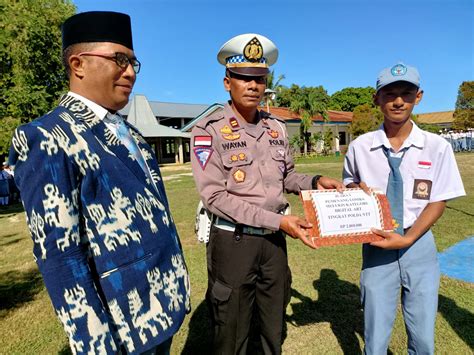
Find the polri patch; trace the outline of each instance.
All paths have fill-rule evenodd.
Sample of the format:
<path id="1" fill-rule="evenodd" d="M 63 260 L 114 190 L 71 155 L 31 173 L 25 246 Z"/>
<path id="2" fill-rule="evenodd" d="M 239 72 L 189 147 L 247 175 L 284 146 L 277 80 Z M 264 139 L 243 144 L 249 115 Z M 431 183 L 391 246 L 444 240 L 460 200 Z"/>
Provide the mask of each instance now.
<path id="1" fill-rule="evenodd" d="M 193 147 L 194 153 L 202 169 L 204 170 L 213 152 L 213 148 L 209 147 L 195 147 L 194 149 Z"/>
<path id="2" fill-rule="evenodd" d="M 419 179 L 415 179 L 414 181 L 414 185 L 412 198 L 414 199 L 429 200 L 430 198 L 432 185 L 432 181 L 431 180 Z"/>
<path id="3" fill-rule="evenodd" d="M 211 146 L 212 144 L 212 136 L 195 136 L 194 139 L 194 146 Z"/>
<path id="4" fill-rule="evenodd" d="M 279 136 L 279 135 L 278 131 L 274 130 L 270 130 L 268 131 L 267 129 L 267 133 L 274 139 L 278 138 Z"/>

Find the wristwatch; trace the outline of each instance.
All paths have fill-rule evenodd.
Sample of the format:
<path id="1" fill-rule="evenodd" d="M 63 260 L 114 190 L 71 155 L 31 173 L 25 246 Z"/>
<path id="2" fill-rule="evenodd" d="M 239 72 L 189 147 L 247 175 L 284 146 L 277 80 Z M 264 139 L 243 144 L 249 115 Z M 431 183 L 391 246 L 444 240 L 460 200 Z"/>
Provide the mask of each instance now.
<path id="1" fill-rule="evenodd" d="M 318 182 L 322 176 L 323 175 L 315 175 L 312 179 L 312 185 L 313 189 L 317 189 L 317 186 Z"/>

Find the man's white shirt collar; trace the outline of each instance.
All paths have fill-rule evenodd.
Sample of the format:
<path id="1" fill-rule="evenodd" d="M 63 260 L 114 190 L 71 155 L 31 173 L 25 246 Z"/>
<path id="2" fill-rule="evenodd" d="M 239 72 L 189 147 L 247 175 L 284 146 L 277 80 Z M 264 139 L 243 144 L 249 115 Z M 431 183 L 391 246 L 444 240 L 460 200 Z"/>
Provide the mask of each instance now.
<path id="1" fill-rule="evenodd" d="M 400 149 L 401 150 L 408 147 L 413 146 L 420 148 L 423 148 L 425 143 L 425 137 L 421 129 L 412 121 L 412 128 L 410 133 Z M 384 130 L 383 124 L 381 124 L 378 130 L 375 131 L 371 149 L 375 149 L 383 146 L 390 150 L 391 146 Z"/>
<path id="2" fill-rule="evenodd" d="M 73 97 L 83 102 L 87 107 L 93 111 L 96 116 L 102 120 L 103 119 L 104 119 L 108 112 L 108 110 L 88 99 L 78 94 L 71 91 L 70 92 L 69 90 L 68 95 Z"/>

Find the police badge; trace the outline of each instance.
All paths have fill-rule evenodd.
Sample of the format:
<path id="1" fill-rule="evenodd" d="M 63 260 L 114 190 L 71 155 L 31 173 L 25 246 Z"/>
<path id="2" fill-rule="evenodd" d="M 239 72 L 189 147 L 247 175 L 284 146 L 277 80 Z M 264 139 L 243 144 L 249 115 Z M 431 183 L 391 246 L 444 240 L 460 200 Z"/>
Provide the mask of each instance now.
<path id="1" fill-rule="evenodd" d="M 243 54 L 244 54 L 245 59 L 249 61 L 250 62 L 258 62 L 262 59 L 263 55 L 263 48 L 260 42 L 257 38 L 258 37 L 254 37 L 253 39 L 248 42 L 244 48 Z"/>

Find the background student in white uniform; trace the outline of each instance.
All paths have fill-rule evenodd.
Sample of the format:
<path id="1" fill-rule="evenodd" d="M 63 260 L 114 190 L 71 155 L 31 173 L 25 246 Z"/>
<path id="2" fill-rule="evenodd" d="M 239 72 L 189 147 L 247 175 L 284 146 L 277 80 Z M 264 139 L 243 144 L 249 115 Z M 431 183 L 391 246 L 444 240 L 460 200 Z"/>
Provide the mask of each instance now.
<path id="1" fill-rule="evenodd" d="M 384 69 L 378 76 L 374 101 L 384 115 L 384 123 L 378 130 L 362 135 L 350 144 L 345 160 L 343 173 L 344 183 L 347 187 L 380 188 L 387 193 L 396 229 L 392 232 L 373 230 L 384 240 L 363 245 L 363 263 L 361 275 L 361 296 L 364 312 L 365 353 L 370 354 L 386 354 L 401 292 L 402 309 L 408 336 L 408 354 L 434 354 L 434 328 L 437 309 L 439 281 L 440 275 L 436 248 L 430 228 L 441 216 L 445 208 L 446 201 L 465 194 L 453 152 L 448 142 L 439 136 L 422 130 L 416 126 L 410 118 L 413 108 L 422 98 L 423 92 L 420 88 L 419 75 L 416 68 L 399 63 L 392 67 Z"/>

